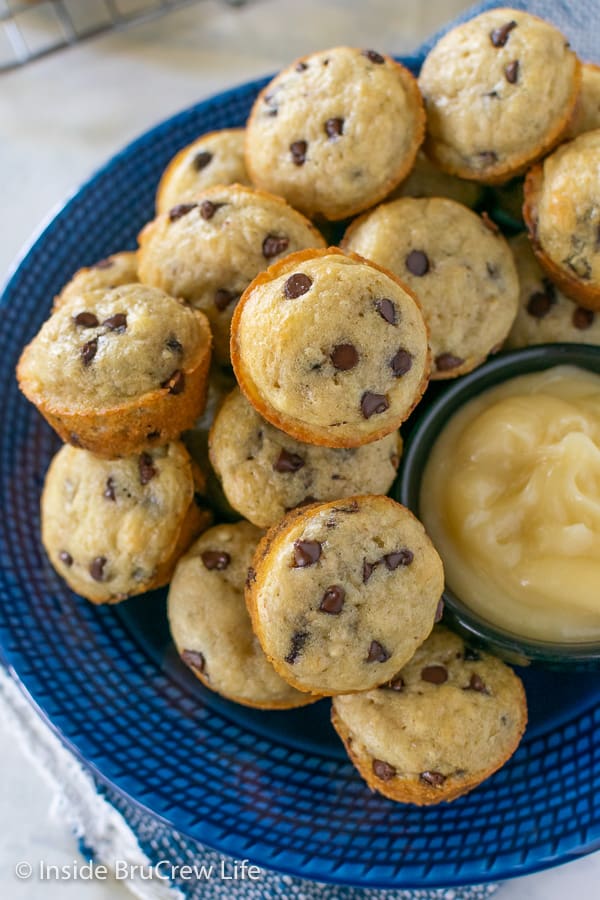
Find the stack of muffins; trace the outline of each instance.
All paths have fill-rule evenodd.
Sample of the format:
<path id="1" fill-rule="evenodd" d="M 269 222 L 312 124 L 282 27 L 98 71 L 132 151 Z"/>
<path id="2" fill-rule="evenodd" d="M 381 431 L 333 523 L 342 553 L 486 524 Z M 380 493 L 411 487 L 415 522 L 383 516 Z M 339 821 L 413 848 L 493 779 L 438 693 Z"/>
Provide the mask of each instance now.
<path id="1" fill-rule="evenodd" d="M 522 683 L 504 663 L 470 646 L 442 625 L 443 564 L 419 520 L 387 495 L 403 452 L 399 428 L 419 402 L 430 379 L 456 379 L 500 349 L 550 340 L 599 342 L 600 328 L 600 127 L 600 72 L 582 64 L 554 26 L 521 11 L 496 8 L 447 33 L 425 59 L 418 83 L 404 67 L 375 51 L 340 47 L 299 59 L 273 79 L 256 100 L 246 127 L 204 135 L 173 158 L 158 186 L 156 218 L 141 231 L 138 251 L 117 254 L 77 273 L 55 301 L 52 315 L 23 353 L 17 370 L 21 388 L 66 443 L 49 467 L 42 499 L 42 539 L 51 563 L 76 592 L 96 603 L 112 603 L 170 582 L 168 611 L 173 640 L 185 665 L 209 688 L 238 703 L 265 709 L 293 708 L 332 696 L 334 725 L 358 770 L 371 787 L 398 801 L 427 804 L 460 797 L 503 764 L 518 746 L 528 716 Z M 524 215 L 530 233 L 508 242 L 482 207 L 518 195 L 514 180 L 526 173 Z M 354 216 L 337 247 L 327 247 L 321 232 Z"/>

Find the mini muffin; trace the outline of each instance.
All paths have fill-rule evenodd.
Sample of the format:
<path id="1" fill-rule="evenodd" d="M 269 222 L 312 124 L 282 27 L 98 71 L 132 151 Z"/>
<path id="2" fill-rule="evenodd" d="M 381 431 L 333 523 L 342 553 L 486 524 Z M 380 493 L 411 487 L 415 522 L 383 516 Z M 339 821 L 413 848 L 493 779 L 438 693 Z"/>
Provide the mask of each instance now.
<path id="1" fill-rule="evenodd" d="M 383 494 L 389 490 L 396 476 L 402 444 L 399 432 L 395 431 L 380 440 L 358 448 L 334 449 L 307 444 L 295 440 L 266 422 L 236 388 L 225 400 L 216 417 L 210 433 L 210 458 L 230 505 L 246 518 L 260 527 L 268 527 L 276 523 L 291 509 L 310 503 L 337 499 L 354 494 L 364 493 Z"/>
<path id="2" fill-rule="evenodd" d="M 419 521 L 407 509 L 386 496 L 366 495 L 293 510 L 268 532 L 259 545 L 247 579 L 246 600 L 255 631 L 266 654 L 280 674 L 298 690 L 327 695 L 365 691 L 390 680 L 411 657 L 433 628 L 444 583 L 442 562 Z"/>
<path id="3" fill-rule="evenodd" d="M 403 198 L 382 205 L 352 223 L 344 239 L 344 246 L 389 269 L 412 289 L 420 302 L 429 329 L 433 363 L 432 379 L 454 378 L 471 370 L 479 364 L 504 341 L 516 315 L 519 295 L 519 285 L 513 258 L 508 245 L 495 226 L 462 205 L 444 198 Z"/>
<path id="4" fill-rule="evenodd" d="M 160 288 L 200 309 L 207 315 L 213 332 L 216 362 L 225 363 L 229 361 L 230 320 L 239 297 L 254 277 L 272 262 L 300 249 L 324 246 L 324 240 L 310 222 L 277 197 L 239 185 L 211 187 L 198 195 L 196 201 L 178 205 L 148 224 L 140 235 L 139 272 L 141 282 Z"/>
<path id="5" fill-rule="evenodd" d="M 358 447 L 396 431 L 418 402 L 428 382 L 430 364 L 426 325 L 415 297 L 406 286 L 380 267 L 352 253 L 331 249 L 298 253 L 276 264 L 254 280 L 244 294 L 232 321 L 231 356 L 237 380 L 248 400 L 268 422 L 298 440 L 329 447 Z"/>
<path id="6" fill-rule="evenodd" d="M 582 134 L 572 141 L 564 144 L 542 162 L 531 169 L 526 177 L 524 215 L 534 250 L 542 266 L 567 297 L 592 311 L 600 309 L 600 129 Z"/>
<path id="7" fill-rule="evenodd" d="M 338 47 L 301 58 L 276 76 L 257 97 L 247 125 L 246 162 L 251 178 L 256 185 L 284 197 L 293 206 L 311 217 L 320 216 L 330 220 L 339 220 L 363 210 L 380 200 L 408 175 L 424 135 L 425 117 L 422 100 L 416 81 L 409 71 L 389 57 L 370 50 Z"/>
<path id="8" fill-rule="evenodd" d="M 19 385 L 24 394 L 38 409 L 63 440 L 106 457 L 126 456 L 150 445 L 160 445 L 179 436 L 182 430 L 191 426 L 204 407 L 211 343 L 210 329 L 206 317 L 157 289 L 136 284 L 105 291 L 97 290 L 75 296 L 61 305 L 22 353 L 17 369 Z"/>
<path id="9" fill-rule="evenodd" d="M 53 311 L 57 310 L 66 301 L 93 290 L 106 290 L 124 285 L 138 282 L 137 271 L 137 253 L 133 251 L 124 251 L 100 260 L 92 266 L 79 269 L 54 300 Z"/>
<path id="10" fill-rule="evenodd" d="M 506 348 L 517 348 L 543 343 L 570 342 L 600 345 L 600 313 L 578 306 L 562 295 L 540 267 L 526 235 L 522 234 L 512 239 L 510 243 L 516 263 L 520 282 L 520 302 L 517 317 L 506 342 Z"/>
<path id="11" fill-rule="evenodd" d="M 245 131 L 239 128 L 220 130 L 203 135 L 179 151 L 166 168 L 159 182 L 156 199 L 156 214 L 165 213 L 178 204 L 192 201 L 197 194 L 215 185 L 241 184 L 246 185 L 250 184 L 244 161 L 244 151 Z"/>
<path id="12" fill-rule="evenodd" d="M 581 79 L 581 65 L 563 35 L 548 22 L 516 9 L 500 8 L 490 10 L 454 28 L 441 38 L 425 59 L 418 81 L 427 109 L 427 137 L 424 150 L 436 164 L 449 173 L 490 184 L 503 182 L 525 170 L 527 166 L 550 151 L 565 134 L 576 106 Z"/>
<path id="13" fill-rule="evenodd" d="M 569 130 L 569 137 L 575 137 L 582 133 L 600 128 L 600 66 L 588 63 L 582 65 L 582 78 L 581 89 L 575 115 Z"/>
<path id="14" fill-rule="evenodd" d="M 265 656 L 253 632 L 249 615 L 244 600 L 244 587 L 248 569 L 262 532 L 246 521 L 216 526 L 206 531 L 178 563 L 168 595 L 168 616 L 171 633 L 181 659 L 208 688 L 238 703 L 264 709 L 282 709 L 303 706 L 318 699 L 294 689 L 278 675 Z"/>
<path id="15" fill-rule="evenodd" d="M 369 692 L 333 698 L 332 721 L 352 761 L 369 786 L 392 800 L 420 805 L 428 805 L 452 800 L 470 791 L 503 765 L 516 750 L 527 723 L 527 704 L 522 682 L 508 666 L 494 657 L 466 645 L 461 638 L 441 626 L 437 627 L 406 666 L 384 686 Z"/>
<path id="16" fill-rule="evenodd" d="M 75 592 L 95 603 L 113 603 L 167 584 L 177 561 L 197 536 L 211 524 L 211 515 L 202 505 L 204 478 L 181 443 L 175 442 L 168 445 L 118 460 L 106 460 L 66 445 L 56 454 L 48 470 L 41 501 L 42 540 L 50 561 L 58 573 Z"/>
<path id="17" fill-rule="evenodd" d="M 445 197 L 465 205 L 471 208 L 475 207 L 483 200 L 484 187 L 480 184 L 450 175 L 439 168 L 420 150 L 413 168 L 408 176 L 386 199 L 391 200 L 401 197 Z"/>

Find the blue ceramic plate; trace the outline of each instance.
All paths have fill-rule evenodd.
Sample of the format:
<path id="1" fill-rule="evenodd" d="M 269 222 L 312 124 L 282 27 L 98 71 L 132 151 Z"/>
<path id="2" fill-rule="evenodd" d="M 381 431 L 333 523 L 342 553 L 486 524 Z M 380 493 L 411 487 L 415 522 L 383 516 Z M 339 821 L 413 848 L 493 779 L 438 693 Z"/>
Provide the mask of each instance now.
<path id="1" fill-rule="evenodd" d="M 39 539 L 39 499 L 44 473 L 59 442 L 37 413 L 18 393 L 13 372 L 20 350 L 47 317 L 52 298 L 75 269 L 115 251 L 134 247 L 137 231 L 152 216 L 154 191 L 161 171 L 175 151 L 204 131 L 242 125 L 261 83 L 250 83 L 201 104 L 152 130 L 119 154 L 70 200 L 29 250 L 5 290 L 0 317 L 1 434 L 0 495 L 0 646 L 5 662 L 13 668 L 26 692 L 68 746 L 101 778 L 187 835 L 218 850 L 309 879 L 382 887 L 453 885 L 503 878 L 556 864 L 600 847 L 600 744 L 595 739 L 600 723 L 600 677 L 525 672 L 532 720 L 522 746 L 509 764 L 473 793 L 447 806 L 427 809 L 400 806 L 369 792 L 351 766 L 330 726 L 328 702 L 294 712 L 264 713 L 233 705 L 207 692 L 177 659 L 167 631 L 164 590 L 116 606 L 98 608 L 71 594 L 47 563 Z"/>

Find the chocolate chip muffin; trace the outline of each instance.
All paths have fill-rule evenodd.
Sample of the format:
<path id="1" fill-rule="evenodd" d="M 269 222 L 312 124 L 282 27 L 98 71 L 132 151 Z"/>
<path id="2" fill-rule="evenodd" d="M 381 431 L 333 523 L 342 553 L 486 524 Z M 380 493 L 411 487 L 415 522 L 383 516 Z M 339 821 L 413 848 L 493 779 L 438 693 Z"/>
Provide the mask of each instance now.
<path id="1" fill-rule="evenodd" d="M 494 657 L 466 645 L 461 638 L 441 626 L 436 626 L 432 634 L 418 649 L 408 664 L 386 684 L 373 691 L 333 698 L 332 721 L 352 761 L 369 787 L 396 801 L 426 805 L 452 800 L 470 791 L 503 765 L 516 750 L 527 723 L 526 697 L 521 681 L 508 666 Z"/>
<path id="2" fill-rule="evenodd" d="M 314 502 L 332 500 L 359 493 L 385 494 L 389 490 L 395 478 L 400 458 L 402 444 L 399 432 L 395 431 L 380 440 L 358 448 L 336 449 L 316 446 L 297 441 L 266 422 L 236 388 L 225 400 L 216 417 L 210 433 L 210 458 L 230 505 L 246 518 L 260 527 L 268 527 L 276 523 L 291 509 Z"/>
<path id="3" fill-rule="evenodd" d="M 510 243 L 516 263 L 520 282 L 520 300 L 518 314 L 506 342 L 506 348 L 516 348 L 545 343 L 570 342 L 600 345 L 600 314 L 575 304 L 564 296 L 540 267 L 526 235 L 522 234 L 512 239 Z"/>
<path id="4" fill-rule="evenodd" d="M 482 201 L 485 189 L 481 184 L 451 175 L 439 168 L 420 150 L 410 174 L 386 199 L 391 200 L 401 197 L 446 197 L 471 208 L 475 207 Z"/>
<path id="5" fill-rule="evenodd" d="M 169 581 L 177 560 L 199 534 L 211 524 L 211 515 L 203 505 L 204 478 L 181 443 L 175 443 L 117 460 L 106 460 L 66 445 L 56 454 L 48 470 L 41 501 L 42 540 L 50 561 L 58 573 L 75 592 L 95 603 L 114 603 L 163 585 Z"/>
<path id="6" fill-rule="evenodd" d="M 244 151 L 245 131 L 239 128 L 220 130 L 203 135 L 179 151 L 166 168 L 159 182 L 156 199 L 157 214 L 166 213 L 176 205 L 194 200 L 197 194 L 215 185 L 241 184 L 246 185 L 250 184 L 244 161 Z"/>
<path id="7" fill-rule="evenodd" d="M 405 508 L 386 496 L 364 495 L 292 511 L 268 532 L 258 547 L 247 581 L 246 600 L 256 633 L 268 657 L 282 677 L 299 690 L 326 695 L 364 691 L 391 680 L 431 632 L 444 583 L 442 563 L 419 521 Z"/>
<path id="8" fill-rule="evenodd" d="M 389 57 L 370 50 L 338 47 L 299 59 L 274 78 L 258 96 L 247 125 L 246 164 L 253 182 L 260 187 L 285 197 L 288 202 L 311 217 L 320 216 L 330 220 L 342 219 L 369 207 L 389 193 L 410 171 L 423 138 L 425 117 L 422 100 L 415 80 L 409 71 Z"/>
<path id="9" fill-rule="evenodd" d="M 298 440 L 329 447 L 358 447 L 396 431 L 420 398 L 427 384 L 430 366 L 426 326 L 418 303 L 408 288 L 379 266 L 351 253 L 333 249 L 296 253 L 259 275 L 246 290 L 232 320 L 231 356 L 237 380 L 248 400 L 268 422 Z"/>
<path id="10" fill-rule="evenodd" d="M 432 160 L 447 172 L 466 178 L 493 184 L 507 180 L 550 151 L 565 134 L 575 109 L 581 80 L 581 65 L 563 35 L 548 22 L 516 9 L 500 8 L 490 10 L 454 28 L 441 38 L 425 59 L 418 81 L 428 109 L 425 150 Z"/>
<path id="11" fill-rule="evenodd" d="M 117 287 L 138 282 L 137 271 L 137 253 L 133 251 L 122 251 L 99 261 L 92 266 L 79 269 L 54 300 L 53 311 L 55 311 L 66 301 L 93 290 L 105 291 Z"/>
<path id="12" fill-rule="evenodd" d="M 24 394 L 38 409 L 63 440 L 106 457 L 126 456 L 149 446 L 164 444 L 192 425 L 204 406 L 211 351 L 211 336 L 207 318 L 157 289 L 135 284 L 104 291 L 97 290 L 79 294 L 61 304 L 22 353 L 17 369 L 19 385 Z"/>
<path id="13" fill-rule="evenodd" d="M 582 76 L 581 89 L 575 114 L 569 130 L 569 137 L 575 137 L 583 133 L 600 128 L 600 66 L 588 63 L 582 65 Z"/>
<path id="14" fill-rule="evenodd" d="M 209 319 L 214 338 L 215 358 L 220 364 L 229 362 L 230 322 L 234 308 L 241 294 L 256 275 L 274 261 L 303 248 L 324 246 L 323 238 L 310 222 L 277 197 L 239 185 L 212 187 L 201 193 L 194 202 L 179 204 L 147 225 L 140 235 L 139 274 L 141 282 L 160 288 L 202 310 Z"/>
<path id="15" fill-rule="evenodd" d="M 519 286 L 513 258 L 507 243 L 493 224 L 460 204 L 444 198 L 404 198 L 382 205 L 353 222 L 342 244 L 390 270 L 412 289 L 420 302 L 429 329 L 433 363 L 432 379 L 443 379 L 455 377 L 471 370 L 479 364 L 504 341 L 516 315 L 518 302 Z"/>
<path id="16" fill-rule="evenodd" d="M 600 169 L 598 163 L 600 156 L 600 129 L 582 134 L 572 141 L 562 145 L 551 155 L 530 170 L 525 181 L 525 196 L 524 215 L 534 250 L 542 266 L 567 297 L 588 309 L 600 311 Z"/>
<path id="17" fill-rule="evenodd" d="M 181 659 L 207 687 L 238 703 L 264 709 L 282 709 L 303 706 L 318 699 L 294 689 L 278 675 L 265 656 L 253 632 L 249 615 L 244 600 L 244 587 L 248 569 L 262 532 L 247 522 L 219 525 L 206 531 L 178 563 L 168 595 L 168 616 L 171 633 Z"/>

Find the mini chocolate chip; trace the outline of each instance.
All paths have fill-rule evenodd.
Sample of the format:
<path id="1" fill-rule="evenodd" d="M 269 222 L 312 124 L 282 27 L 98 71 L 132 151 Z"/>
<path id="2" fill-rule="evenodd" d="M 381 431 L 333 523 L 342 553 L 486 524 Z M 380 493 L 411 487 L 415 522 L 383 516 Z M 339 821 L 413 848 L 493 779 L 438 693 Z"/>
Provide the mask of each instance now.
<path id="1" fill-rule="evenodd" d="M 442 597 L 438 603 L 435 614 L 434 619 L 434 623 L 438 623 L 442 620 L 444 612 L 444 601 Z"/>
<path id="2" fill-rule="evenodd" d="M 440 685 L 447 681 L 448 677 L 447 669 L 441 665 L 431 665 L 423 668 L 421 671 L 421 679 L 426 682 L 433 684 Z"/>
<path id="3" fill-rule="evenodd" d="M 111 331 L 122 333 L 127 329 L 127 316 L 123 313 L 118 313 L 103 321 L 102 325 L 106 327 Z"/>
<path id="4" fill-rule="evenodd" d="M 493 29 L 490 33 L 490 39 L 493 46 L 497 48 L 505 46 L 507 42 L 510 32 L 517 27 L 516 21 L 512 20 L 500 27 Z"/>
<path id="5" fill-rule="evenodd" d="M 182 650 L 181 657 L 185 664 L 191 668 L 201 673 L 205 673 L 206 663 L 204 655 L 200 651 Z"/>
<path id="6" fill-rule="evenodd" d="M 492 165 L 498 161 L 498 157 L 496 151 L 487 150 L 485 151 L 480 151 L 477 156 L 482 166 L 486 167 Z"/>
<path id="7" fill-rule="evenodd" d="M 375 301 L 375 308 L 382 318 L 391 325 L 397 325 L 397 316 L 396 309 L 392 301 L 387 298 L 383 298 Z"/>
<path id="8" fill-rule="evenodd" d="M 464 661 L 480 661 L 481 657 L 478 651 L 466 645 L 465 644 L 464 653 Z"/>
<path id="9" fill-rule="evenodd" d="M 183 354 L 183 347 L 180 341 L 174 336 L 170 336 L 165 342 L 166 348 L 170 351 L 177 354 Z"/>
<path id="10" fill-rule="evenodd" d="M 296 65 L 295 67 L 295 71 L 300 72 L 304 71 L 308 69 L 308 65 L 304 62 L 303 61 L 299 61 Z"/>
<path id="11" fill-rule="evenodd" d="M 286 298 L 291 299 L 295 299 L 303 295 L 309 291 L 313 283 L 310 277 L 303 273 L 295 273 L 288 278 L 284 285 L 284 293 Z"/>
<path id="12" fill-rule="evenodd" d="M 405 686 L 404 678 L 400 675 L 397 675 L 387 683 L 384 687 L 390 690 L 398 692 L 402 692 Z"/>
<path id="13" fill-rule="evenodd" d="M 476 673 L 472 673 L 470 679 L 469 684 L 464 690 L 472 690 L 481 693 L 489 693 L 486 685 L 480 676 Z"/>
<path id="14" fill-rule="evenodd" d="M 229 304 L 238 299 L 238 296 L 227 290 L 223 289 L 219 289 L 215 292 L 214 299 L 214 304 L 219 311 L 224 311 Z"/>
<path id="15" fill-rule="evenodd" d="M 89 571 L 92 578 L 96 581 L 100 582 L 104 580 L 104 568 L 106 564 L 107 560 L 105 557 L 97 557 L 89 564 Z"/>
<path id="16" fill-rule="evenodd" d="M 282 449 L 277 459 L 273 465 L 273 469 L 277 472 L 282 473 L 292 473 L 297 471 L 305 465 L 305 460 L 300 456 Z"/>
<path id="17" fill-rule="evenodd" d="M 465 360 L 450 353 L 441 353 L 435 359 L 435 364 L 438 371 L 448 371 L 458 367 L 464 363 Z"/>
<path id="18" fill-rule="evenodd" d="M 255 583 L 256 579 L 256 572 L 253 567 L 249 567 L 247 571 L 246 579 L 244 584 L 248 587 Z"/>
<path id="19" fill-rule="evenodd" d="M 69 443 L 74 446 L 78 447 L 82 447 L 83 445 L 79 436 L 75 433 L 70 433 L 69 438 Z"/>
<path id="20" fill-rule="evenodd" d="M 294 544 L 294 562 L 293 567 L 304 567 L 311 566 L 317 563 L 321 555 L 322 546 L 321 542 L 308 540 L 309 541 L 297 540 Z"/>
<path id="21" fill-rule="evenodd" d="M 101 269 L 101 270 L 110 268 L 114 266 L 115 262 L 113 258 L 107 257 L 100 260 L 93 264 L 92 268 L 97 269 Z"/>
<path id="22" fill-rule="evenodd" d="M 168 215 L 170 222 L 174 222 L 188 214 L 192 210 L 197 207 L 197 203 L 182 203 L 184 204 L 179 204 L 170 209 Z"/>
<path id="23" fill-rule="evenodd" d="M 95 314 L 88 312 L 84 311 L 74 316 L 74 322 L 76 326 L 87 328 L 95 327 L 99 325 L 99 321 Z"/>
<path id="24" fill-rule="evenodd" d="M 215 213 L 220 207 L 224 205 L 223 203 L 214 203 L 210 200 L 206 200 L 201 203 L 200 208 L 200 213 L 203 219 L 208 221 L 213 217 Z"/>
<path id="25" fill-rule="evenodd" d="M 308 638 L 308 632 L 295 632 L 292 638 L 290 651 L 284 660 L 289 664 L 294 664 L 301 652 Z"/>
<path id="26" fill-rule="evenodd" d="M 85 367 L 89 366 L 97 353 L 98 345 L 98 338 L 94 338 L 84 344 L 80 351 L 82 362 Z"/>
<path id="27" fill-rule="evenodd" d="M 59 552 L 59 559 L 64 565 L 68 567 L 72 566 L 73 562 L 73 558 L 67 551 L 63 550 Z"/>
<path id="28" fill-rule="evenodd" d="M 337 615 L 341 613 L 344 604 L 345 596 L 345 589 L 338 585 L 332 585 L 325 590 L 319 607 L 319 611 L 333 615 Z"/>
<path id="29" fill-rule="evenodd" d="M 207 167 L 213 158 L 213 154 L 208 151 L 201 151 L 194 156 L 193 162 L 193 166 L 196 171 L 200 171 Z"/>
<path id="30" fill-rule="evenodd" d="M 372 640 L 366 661 L 370 663 L 375 662 L 386 662 L 390 657 L 390 655 L 386 649 L 377 640 Z"/>
<path id="31" fill-rule="evenodd" d="M 207 570 L 212 570 L 223 571 L 229 566 L 231 559 L 230 554 L 225 551 L 213 550 L 206 550 L 201 555 L 202 562 Z"/>
<path id="32" fill-rule="evenodd" d="M 333 511 L 348 514 L 353 514 L 359 512 L 359 505 L 357 501 L 353 501 L 346 506 L 340 507 L 335 507 Z M 351 456 L 353 448 L 347 448 L 347 452 L 349 451 Z"/>
<path id="33" fill-rule="evenodd" d="M 335 139 L 343 134 L 344 120 L 343 118 L 330 118 L 325 122 L 324 127 L 326 133 L 330 139 Z"/>
<path id="34" fill-rule="evenodd" d="M 270 259 L 284 252 L 289 247 L 289 240 L 287 237 L 268 234 L 265 238 L 262 245 L 262 251 L 263 255 L 266 259 Z"/>
<path id="35" fill-rule="evenodd" d="M 293 163 L 297 166 L 302 166 L 306 160 L 306 154 L 308 147 L 308 143 L 304 140 L 300 140 L 290 143 L 290 149 Z"/>
<path id="36" fill-rule="evenodd" d="M 500 233 L 500 229 L 496 223 L 492 220 L 486 211 L 481 212 L 481 218 L 482 222 L 486 228 L 494 234 L 497 235 Z M 491 264 L 487 263 L 488 267 Z"/>
<path id="37" fill-rule="evenodd" d="M 333 365 L 337 370 L 346 371 L 355 368 L 359 361 L 359 355 L 356 347 L 352 344 L 341 344 L 334 347 L 330 355 L 330 358 Z"/>
<path id="38" fill-rule="evenodd" d="M 400 348 L 390 362 L 391 367 L 395 377 L 400 377 L 406 374 L 412 368 L 412 354 L 404 349 Z"/>
<path id="39" fill-rule="evenodd" d="M 158 471 L 155 466 L 151 455 L 144 451 L 139 458 L 138 464 L 140 483 L 141 485 L 145 485 L 156 476 Z"/>
<path id="40" fill-rule="evenodd" d="M 360 405 L 362 414 L 365 419 L 368 419 L 375 414 L 379 414 L 385 412 L 389 407 L 389 402 L 386 395 L 378 394 L 367 391 L 362 396 Z"/>
<path id="41" fill-rule="evenodd" d="M 554 299 L 546 292 L 536 291 L 529 298 L 526 309 L 529 315 L 538 319 L 544 318 L 549 312 L 554 303 Z"/>
<path id="42" fill-rule="evenodd" d="M 116 500 L 115 487 L 115 483 L 113 477 L 108 477 L 103 495 L 107 500 L 115 502 Z"/>
<path id="43" fill-rule="evenodd" d="M 519 60 L 514 60 L 507 64 L 504 70 L 506 79 L 508 83 L 513 84 L 517 83 L 519 72 Z"/>
<path id="44" fill-rule="evenodd" d="M 382 558 L 388 570 L 392 571 L 400 567 L 407 567 L 414 561 L 414 553 L 407 548 L 403 548 L 398 551 L 387 554 Z"/>
<path id="45" fill-rule="evenodd" d="M 432 786 L 437 787 L 441 786 L 446 780 L 446 776 L 438 772 L 432 771 L 426 771 L 421 773 L 420 774 L 420 779 L 424 782 Z"/>
<path id="46" fill-rule="evenodd" d="M 388 781 L 395 777 L 396 773 L 396 769 L 391 765 L 384 761 L 376 759 L 373 759 L 372 768 L 374 775 L 381 780 Z"/>
<path id="47" fill-rule="evenodd" d="M 380 561 L 376 561 L 370 564 L 366 559 L 363 559 L 363 583 L 366 584 L 371 576 L 374 570 Z"/>
<path id="48" fill-rule="evenodd" d="M 362 55 L 369 59 L 372 63 L 377 64 L 385 64 L 385 59 L 382 55 L 377 52 L 373 50 L 367 49 L 362 51 Z"/>
<path id="49" fill-rule="evenodd" d="M 412 250 L 407 256 L 405 260 L 406 267 L 410 273 L 418 277 L 421 277 L 428 273 L 430 267 L 429 260 L 425 252 L 418 250 Z"/>
<path id="50" fill-rule="evenodd" d="M 400 462 L 400 456 L 397 454 L 393 454 L 390 458 L 390 462 L 394 469 L 398 469 Z"/>
<path id="51" fill-rule="evenodd" d="M 497 266 L 487 260 L 486 265 L 486 270 L 489 277 L 495 280 L 499 277 L 499 270 Z"/>
<path id="52" fill-rule="evenodd" d="M 168 388 L 168 393 L 175 395 L 182 393 L 185 387 L 185 375 L 183 371 L 178 369 L 173 372 L 169 378 L 164 381 L 161 385 L 162 388 Z"/>
<path id="53" fill-rule="evenodd" d="M 594 311 L 580 307 L 576 307 L 572 315 L 572 322 L 574 327 L 580 330 L 585 330 L 593 324 L 595 317 Z"/>

